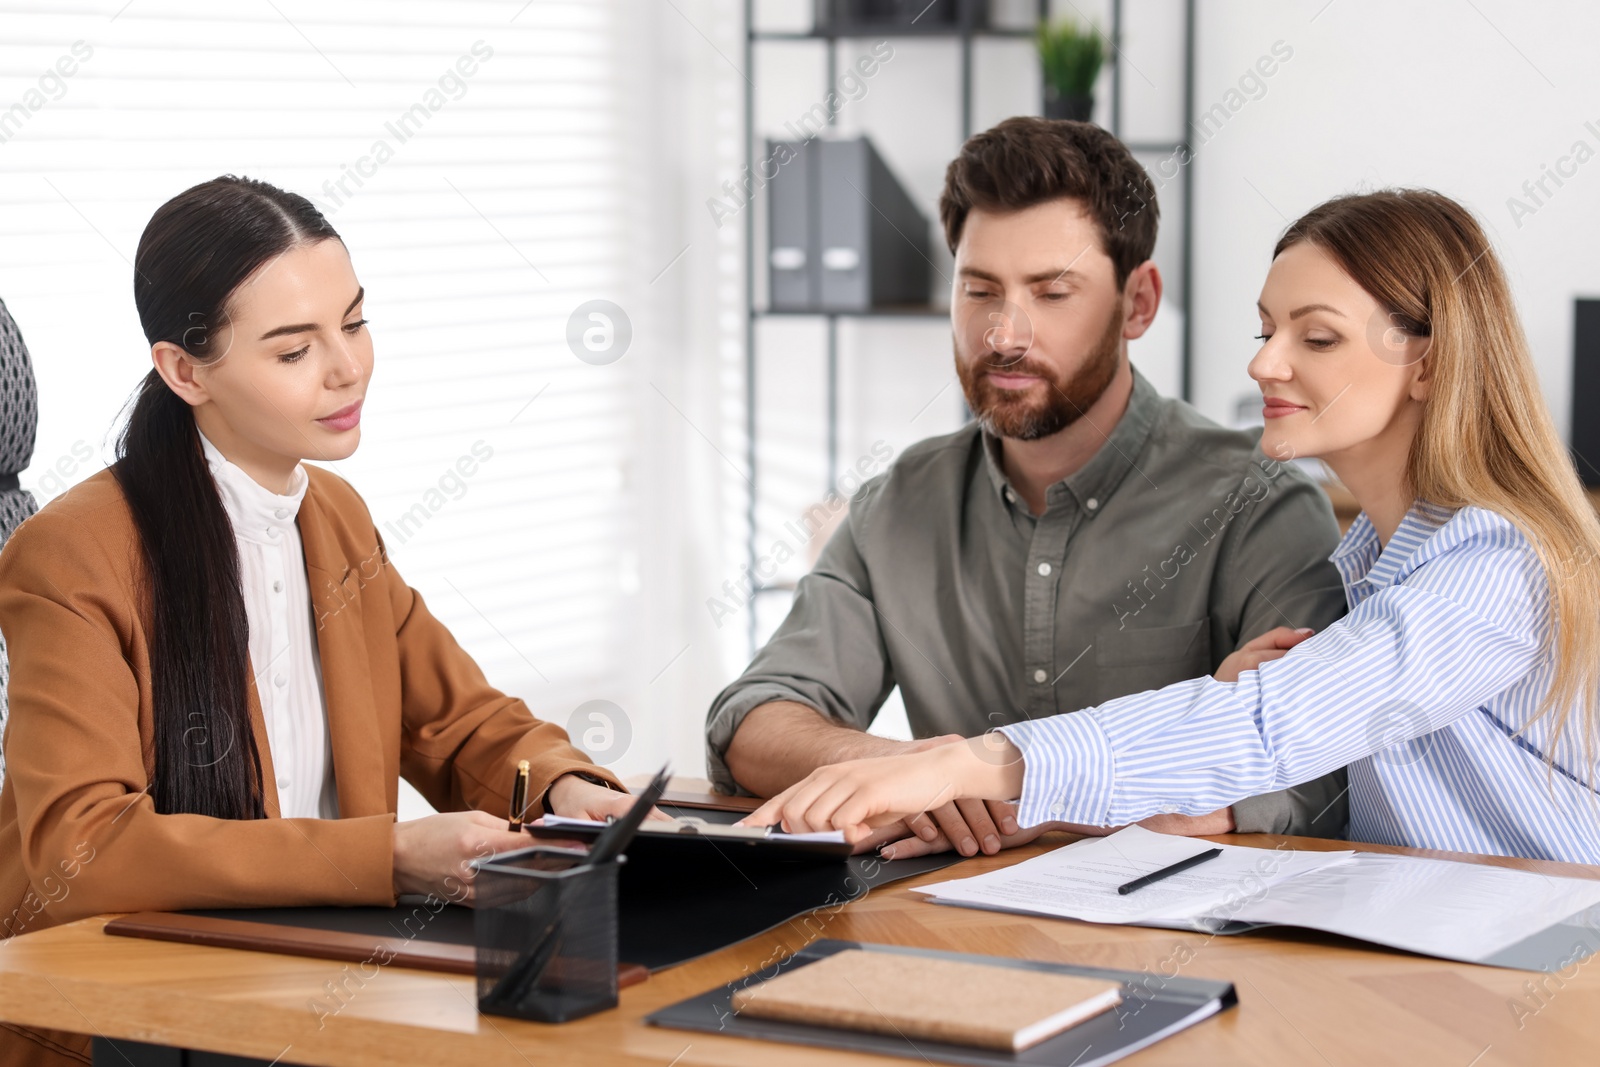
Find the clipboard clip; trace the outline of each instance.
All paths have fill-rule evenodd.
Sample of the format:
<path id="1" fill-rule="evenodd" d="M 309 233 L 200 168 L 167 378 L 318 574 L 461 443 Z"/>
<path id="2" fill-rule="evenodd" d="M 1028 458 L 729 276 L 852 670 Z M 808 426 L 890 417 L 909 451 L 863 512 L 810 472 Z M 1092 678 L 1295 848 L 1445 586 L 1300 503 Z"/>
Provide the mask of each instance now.
<path id="1" fill-rule="evenodd" d="M 694 816 L 681 816 L 676 819 L 678 825 L 674 832 L 678 834 L 696 835 L 710 838 L 715 837 L 728 839 L 765 840 L 770 837 L 771 827 L 738 827 L 724 824 L 710 823 L 702 818 Z"/>

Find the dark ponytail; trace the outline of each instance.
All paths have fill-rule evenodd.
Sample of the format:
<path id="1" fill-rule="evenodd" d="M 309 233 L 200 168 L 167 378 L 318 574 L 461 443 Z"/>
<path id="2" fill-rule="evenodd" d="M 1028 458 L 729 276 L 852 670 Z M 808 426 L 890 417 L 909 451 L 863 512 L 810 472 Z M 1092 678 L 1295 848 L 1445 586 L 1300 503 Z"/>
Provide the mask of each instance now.
<path id="1" fill-rule="evenodd" d="M 157 811 L 239 819 L 264 818 L 262 765 L 249 715 L 248 629 L 235 536 L 203 454 L 191 408 L 152 370 L 141 383 L 117 442 L 117 459 L 112 468 L 138 527 L 145 567 L 154 731 L 154 773 L 150 788 Z M 234 291 L 264 263 L 298 245 L 338 236 L 310 200 L 261 181 L 228 175 L 194 186 L 160 207 L 144 230 L 136 253 L 134 297 L 147 341 L 175 343 L 200 365 L 223 358 L 213 339 L 228 322 L 228 302 Z"/>

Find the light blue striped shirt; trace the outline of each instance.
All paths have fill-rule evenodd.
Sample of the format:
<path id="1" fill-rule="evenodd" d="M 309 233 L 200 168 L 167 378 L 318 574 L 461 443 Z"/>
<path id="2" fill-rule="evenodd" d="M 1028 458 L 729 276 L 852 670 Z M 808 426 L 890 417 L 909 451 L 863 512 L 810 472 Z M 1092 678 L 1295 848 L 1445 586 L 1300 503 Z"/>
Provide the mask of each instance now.
<path id="1" fill-rule="evenodd" d="M 1530 543 L 1512 523 L 1492 511 L 1471 507 L 1455 511 L 1419 502 L 1384 547 L 1362 513 L 1331 556 L 1344 581 L 1351 612 L 1279 658 L 1224 684 L 1208 676 L 1106 702 L 1097 707 L 999 728 L 1025 755 L 1019 822 L 1026 827 L 1053 819 L 1100 825 L 1126 824 L 1161 812 L 1203 814 L 1255 794 L 1286 788 L 1349 764 L 1351 840 L 1600 864 L 1600 804 L 1591 788 L 1596 770 L 1583 762 L 1580 718 L 1575 714 L 1554 753 L 1554 773 L 1544 761 L 1552 733 L 1550 716 L 1529 723 L 1554 677 L 1546 578 Z"/>

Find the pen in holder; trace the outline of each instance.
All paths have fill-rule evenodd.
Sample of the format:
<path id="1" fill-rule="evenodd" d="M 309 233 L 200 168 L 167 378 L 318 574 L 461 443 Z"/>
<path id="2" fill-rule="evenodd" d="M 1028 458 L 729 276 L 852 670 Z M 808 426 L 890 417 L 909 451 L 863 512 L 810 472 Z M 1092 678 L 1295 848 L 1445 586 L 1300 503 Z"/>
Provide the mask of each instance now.
<path id="1" fill-rule="evenodd" d="M 622 857 L 596 864 L 585 862 L 585 853 L 569 849 L 535 846 L 476 863 L 475 933 L 477 993 L 481 1012 L 537 1021 L 562 1023 L 618 1005 L 618 932 L 617 879 Z"/>

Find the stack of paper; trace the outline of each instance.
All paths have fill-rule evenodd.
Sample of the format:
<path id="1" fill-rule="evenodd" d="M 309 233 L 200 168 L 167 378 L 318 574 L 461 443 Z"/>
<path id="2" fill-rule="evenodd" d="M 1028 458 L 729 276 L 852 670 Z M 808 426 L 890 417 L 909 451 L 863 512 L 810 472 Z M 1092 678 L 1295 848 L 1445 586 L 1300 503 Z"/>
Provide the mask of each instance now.
<path id="1" fill-rule="evenodd" d="M 1135 825 L 1106 837 L 1087 839 L 1002 870 L 916 888 L 936 902 L 1104 923 L 1214 928 L 1222 921 L 1303 926 L 1439 957 L 1480 962 L 1600 902 L 1600 881 L 1555 877 L 1492 866 L 1372 853 L 1253 849 L 1223 844 L 1221 856 L 1126 895 L 1117 894 L 1118 886 L 1215 846 L 1210 842 L 1159 834 Z"/>

